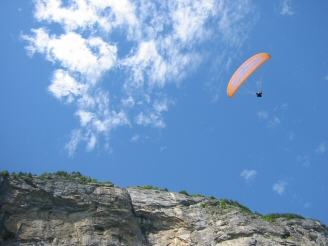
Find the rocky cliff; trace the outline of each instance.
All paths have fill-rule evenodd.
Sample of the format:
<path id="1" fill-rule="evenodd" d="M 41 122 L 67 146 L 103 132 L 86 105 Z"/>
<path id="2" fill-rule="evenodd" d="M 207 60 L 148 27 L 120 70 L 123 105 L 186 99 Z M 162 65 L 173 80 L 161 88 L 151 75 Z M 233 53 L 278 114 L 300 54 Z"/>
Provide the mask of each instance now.
<path id="1" fill-rule="evenodd" d="M 172 192 L 136 187 L 126 189 L 107 184 L 80 182 L 63 179 L 43 179 L 39 177 L 22 178 L 5 175 L 0 175 L 0 245 L 134 245 L 241 245 L 328 245 L 328 227 L 319 221 L 308 219 L 291 219 L 281 218 L 273 222 L 268 222 L 260 215 L 247 212 L 237 206 L 225 205 L 223 208 L 218 200 L 201 197 L 195 197 Z"/>

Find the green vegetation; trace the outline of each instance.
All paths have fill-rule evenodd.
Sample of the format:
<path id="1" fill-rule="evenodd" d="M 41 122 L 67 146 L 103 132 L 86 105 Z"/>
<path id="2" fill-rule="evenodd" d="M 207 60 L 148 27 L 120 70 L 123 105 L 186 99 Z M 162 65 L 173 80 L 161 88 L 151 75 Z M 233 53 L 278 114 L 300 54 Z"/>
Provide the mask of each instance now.
<path id="1" fill-rule="evenodd" d="M 181 194 L 193 197 L 204 197 L 204 198 L 206 197 L 200 194 L 189 194 L 187 191 L 183 190 L 178 193 Z"/>
<path id="2" fill-rule="evenodd" d="M 113 186 L 113 183 L 109 181 L 104 182 L 100 182 L 96 180 L 98 179 L 91 178 L 83 175 L 79 172 L 74 172 L 74 171 L 71 173 L 70 174 L 64 171 L 58 171 L 57 173 L 51 174 L 45 173 L 46 178 L 50 178 L 49 177 L 50 174 L 51 178 L 57 178 L 59 177 L 68 180 L 77 181 L 83 183 L 89 183 L 108 184 L 112 184 Z"/>
<path id="3" fill-rule="evenodd" d="M 163 191 L 168 192 L 168 189 L 166 188 L 161 189 L 157 187 L 154 187 L 150 185 L 147 185 L 143 186 L 136 186 L 142 188 L 142 189 L 153 190 Z"/>
<path id="4" fill-rule="evenodd" d="M 227 206 L 226 199 L 220 199 L 218 205 L 219 207 L 220 205 L 221 209 L 227 209 L 228 207 Z"/>
<path id="5" fill-rule="evenodd" d="M 190 195 L 186 192 L 188 191 L 183 190 L 178 193 L 181 194 L 189 196 Z"/>
<path id="6" fill-rule="evenodd" d="M 206 197 L 200 194 L 189 194 L 189 196 L 196 197 L 204 197 L 204 198 Z"/>
<path id="7" fill-rule="evenodd" d="M 233 207 L 237 208 L 242 212 L 248 213 L 252 214 L 252 211 L 247 207 L 239 203 L 239 202 L 227 199 L 220 199 L 218 205 L 219 207 L 220 205 L 221 209 L 227 209 L 229 207 Z"/>
<path id="8" fill-rule="evenodd" d="M 275 222 L 277 219 L 282 218 L 289 220 L 294 219 L 305 219 L 304 217 L 296 214 L 290 213 L 271 213 L 273 214 L 268 214 L 263 216 L 264 219 L 269 222 Z"/>
<path id="9" fill-rule="evenodd" d="M 146 186 L 141 186 L 141 188 L 149 190 L 159 190 L 159 188 L 151 186 L 152 185 L 144 185 Z"/>
<path id="10" fill-rule="evenodd" d="M 50 180 L 67 180 L 76 181 L 82 183 L 92 183 L 105 184 L 109 184 L 113 185 L 113 183 L 109 181 L 104 182 L 100 182 L 95 179 L 83 175 L 79 172 L 76 172 L 68 173 L 65 171 L 59 171 L 54 173 L 50 173 L 46 172 L 39 176 L 35 174 L 20 172 L 17 174 L 14 172 L 10 174 L 7 170 L 0 172 L 0 174 L 9 176 L 14 179 L 20 178 L 23 179 L 31 179 L 36 178 Z"/>
<path id="11" fill-rule="evenodd" d="M 255 212 L 253 213 L 249 208 L 241 204 L 236 201 L 225 199 L 220 199 L 218 205 L 221 209 L 227 209 L 232 207 L 237 208 L 242 212 L 253 214 L 269 222 L 274 222 L 279 218 L 284 218 L 288 220 L 295 219 L 305 219 L 304 217 L 296 214 L 290 213 L 275 213 L 264 215 L 259 214 L 261 213 Z"/>
<path id="12" fill-rule="evenodd" d="M 153 185 L 147 185 L 143 186 L 136 186 L 143 189 L 151 190 L 155 190 L 167 192 L 170 191 L 166 188 L 160 189 L 160 188 L 152 186 Z M 206 197 L 200 194 L 189 194 L 187 191 L 183 190 L 178 193 L 181 194 L 193 197 Z M 217 199 L 213 197 L 213 198 L 210 199 Z"/>
<path id="13" fill-rule="evenodd" d="M 5 171 L 0 172 L 0 175 L 9 176 L 9 172 L 7 170 L 3 170 Z"/>
<path id="14" fill-rule="evenodd" d="M 0 172 L 0 174 L 6 173 L 4 174 L 10 176 L 15 179 L 17 178 L 32 179 L 33 177 L 37 177 L 37 175 L 29 173 L 26 173 L 20 172 L 17 174 L 14 172 L 10 175 L 8 171 L 3 171 L 5 172 Z"/>

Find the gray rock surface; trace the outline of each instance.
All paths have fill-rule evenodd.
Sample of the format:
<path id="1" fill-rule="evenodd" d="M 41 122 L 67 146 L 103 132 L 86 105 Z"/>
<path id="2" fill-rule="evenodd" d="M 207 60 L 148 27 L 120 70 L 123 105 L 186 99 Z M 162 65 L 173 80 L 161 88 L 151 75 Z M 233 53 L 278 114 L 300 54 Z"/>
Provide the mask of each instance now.
<path id="1" fill-rule="evenodd" d="M 44 180 L 39 178 L 23 179 L 0 175 L 0 245 L 123 245 L 127 246 L 148 245 L 160 246 L 177 245 L 248 245 L 317 245 L 328 246 L 328 227 L 319 221 L 308 219 L 279 219 L 275 222 L 267 222 L 259 215 L 242 212 L 237 207 L 225 209 L 219 208 L 217 200 L 203 197 L 194 197 L 172 192 L 168 192 L 156 190 L 148 190 L 136 187 L 126 189 L 107 184 L 79 183 L 75 181 L 61 180 Z"/>

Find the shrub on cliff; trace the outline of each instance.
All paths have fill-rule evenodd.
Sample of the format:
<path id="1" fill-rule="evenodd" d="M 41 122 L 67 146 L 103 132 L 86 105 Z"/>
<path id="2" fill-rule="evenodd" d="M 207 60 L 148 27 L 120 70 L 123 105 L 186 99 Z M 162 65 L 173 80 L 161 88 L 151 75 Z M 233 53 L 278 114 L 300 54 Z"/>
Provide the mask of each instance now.
<path id="1" fill-rule="evenodd" d="M 9 172 L 7 170 L 3 170 L 5 171 L 0 172 L 0 175 L 9 176 Z"/>
<path id="2" fill-rule="evenodd" d="M 290 213 L 273 213 L 265 215 L 263 217 L 266 221 L 271 222 L 275 222 L 277 219 L 282 218 L 289 220 L 294 219 L 305 219 L 304 217 L 296 214 Z"/>

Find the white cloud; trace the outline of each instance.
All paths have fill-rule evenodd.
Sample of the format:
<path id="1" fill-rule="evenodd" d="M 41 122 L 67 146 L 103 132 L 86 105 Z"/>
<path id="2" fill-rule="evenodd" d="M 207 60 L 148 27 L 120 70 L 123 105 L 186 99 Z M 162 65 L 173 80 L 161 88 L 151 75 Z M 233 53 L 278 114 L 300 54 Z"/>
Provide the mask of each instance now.
<path id="1" fill-rule="evenodd" d="M 56 70 L 53 76 L 53 80 L 52 84 L 48 87 L 49 91 L 56 97 L 61 100 L 63 97 L 67 97 L 67 102 L 71 103 L 74 99 L 74 96 L 78 96 L 82 94 L 85 89 L 86 91 L 87 87 L 88 86 L 79 83 L 72 77 L 70 76 L 68 72 L 60 69 Z"/>
<path id="2" fill-rule="evenodd" d="M 286 112 L 288 109 L 288 103 L 285 103 L 280 106 L 280 111 L 281 109 L 282 113 Z"/>
<path id="3" fill-rule="evenodd" d="M 210 34 L 207 30 L 203 27 L 209 17 L 215 13 L 215 0 L 209 0 L 207 1 L 174 1 L 170 3 L 172 9 L 174 9 L 172 16 L 173 23 L 173 27 L 175 31 L 175 38 L 179 39 L 184 43 L 188 43 L 193 42 L 197 39 L 202 39 Z"/>
<path id="4" fill-rule="evenodd" d="M 160 100 L 158 99 L 154 101 L 153 106 L 154 109 L 157 113 L 158 114 L 162 113 L 164 111 L 168 111 L 169 106 L 170 104 L 174 104 L 174 102 L 166 98 L 161 98 Z"/>
<path id="5" fill-rule="evenodd" d="M 62 0 L 34 0 L 36 9 L 35 13 L 35 17 L 39 22 L 43 21 L 59 23 L 68 31 L 79 29 L 85 29 L 96 25 L 100 28 L 108 32 L 114 27 L 116 27 L 126 23 L 133 26 L 139 24 L 135 15 L 135 8 L 131 2 L 127 0 L 116 1 L 114 0 L 99 0 L 95 1 L 79 0 L 74 0 L 70 1 L 70 6 L 63 6 Z M 109 7 L 113 11 L 106 11 Z"/>
<path id="6" fill-rule="evenodd" d="M 57 62 L 71 73 L 78 72 L 90 83 L 94 84 L 104 72 L 112 68 L 117 58 L 117 47 L 113 45 L 108 44 L 98 37 L 91 37 L 88 39 L 83 38 L 80 34 L 70 32 L 63 34 L 58 37 L 55 35 L 49 36 L 48 31 L 42 28 L 36 30 L 32 29 L 34 36 L 29 36 L 23 35 L 23 39 L 29 41 L 30 45 L 26 47 L 26 48 L 32 56 L 36 52 L 42 53 L 46 55 L 46 59 L 53 62 Z"/>
<path id="7" fill-rule="evenodd" d="M 258 114 L 258 116 L 261 120 L 264 119 L 265 120 L 266 118 L 267 120 L 269 116 L 267 112 L 265 111 L 260 111 L 256 114 Z"/>
<path id="8" fill-rule="evenodd" d="M 81 129 L 72 131 L 71 141 L 65 146 L 71 157 L 74 153 L 78 143 L 84 140 L 87 144 L 87 151 L 93 150 L 97 144 L 99 135 L 102 134 L 108 136 L 109 132 L 119 126 L 125 125 L 129 125 L 130 123 L 127 116 L 123 111 L 119 112 L 111 111 L 109 104 L 109 98 L 107 93 L 101 91 L 97 91 L 92 94 L 92 96 L 88 96 L 88 94 L 85 94 L 84 97 L 79 100 L 77 105 L 79 109 L 76 113 L 77 116 L 79 116 L 80 120 Z"/>
<path id="9" fill-rule="evenodd" d="M 283 194 L 288 183 L 286 181 L 280 180 L 278 182 L 273 185 L 273 190 L 277 192 L 280 196 L 281 195 Z"/>
<path id="10" fill-rule="evenodd" d="M 139 1 L 119 0 L 74 0 L 70 1 L 52 0 L 34 0 L 35 7 L 34 18 L 45 26 L 32 30 L 30 35 L 21 36 L 28 43 L 26 47 L 29 55 L 37 53 L 43 54 L 45 59 L 60 67 L 55 69 L 51 83 L 48 88 L 52 95 L 61 100 L 65 98 L 67 102 L 76 105 L 76 114 L 80 121 L 80 126 L 71 132 L 71 139 L 66 145 L 69 155 L 73 155 L 80 141 L 85 142 L 87 151 L 92 151 L 99 142 L 99 136 L 104 135 L 107 140 L 111 131 L 120 126 L 134 124 L 162 128 L 166 126 L 163 115 L 173 103 L 163 88 L 169 83 L 179 83 L 193 72 L 212 53 L 219 54 L 220 67 L 224 68 L 226 64 L 231 63 L 231 59 L 247 38 L 254 19 L 252 12 L 251 1 L 234 2 L 219 0 L 197 0 L 157 1 L 143 0 Z M 211 52 L 204 52 L 198 47 L 203 44 L 211 48 Z M 62 29 L 51 30 L 53 23 L 58 24 Z M 127 51 L 119 54 L 119 49 L 127 44 Z M 110 71 L 115 71 L 118 77 L 111 76 Z M 108 141 L 105 145 L 109 149 Z M 114 38 L 120 35 L 120 39 Z M 216 45 L 212 47 L 214 41 Z"/>
<path id="11" fill-rule="evenodd" d="M 121 101 L 123 106 L 128 108 L 132 108 L 135 104 L 135 103 L 134 99 L 130 96 L 126 97 L 128 98 L 122 98 Z"/>
<path id="12" fill-rule="evenodd" d="M 289 131 L 287 135 L 288 139 L 293 140 L 295 136 L 295 133 L 290 131 L 290 133 Z"/>
<path id="13" fill-rule="evenodd" d="M 310 166 L 310 156 L 306 155 L 302 156 L 297 156 L 297 161 L 302 163 L 303 166 L 306 167 Z"/>
<path id="14" fill-rule="evenodd" d="M 81 134 L 81 130 L 75 129 L 74 129 L 71 134 L 71 138 L 69 142 L 65 145 L 65 148 L 68 152 L 69 156 L 73 156 L 79 142 L 83 140 L 83 136 Z"/>
<path id="15" fill-rule="evenodd" d="M 290 16 L 294 14 L 293 10 L 292 9 L 292 5 L 291 7 L 292 3 L 291 2 L 293 1 L 289 0 L 283 0 L 281 3 L 280 10 L 280 14 L 282 15 L 286 15 Z"/>
<path id="16" fill-rule="evenodd" d="M 316 154 L 324 154 L 328 148 L 328 141 L 325 141 L 321 143 L 316 149 L 316 151 L 315 149 Z"/>
<path id="17" fill-rule="evenodd" d="M 87 150 L 90 151 L 91 151 L 95 148 L 97 141 L 97 137 L 93 134 L 92 133 L 88 140 L 87 146 Z"/>
<path id="18" fill-rule="evenodd" d="M 253 14 L 253 17 L 257 18 L 250 6 L 250 1 L 234 1 L 233 3 L 224 1 L 219 1 L 217 5 L 218 5 L 217 11 L 222 14 L 219 23 L 219 29 L 225 41 L 230 43 L 231 46 L 240 47 L 247 38 L 249 29 L 253 26 L 252 22 L 246 21 L 244 17 L 250 14 Z M 236 9 L 240 10 L 242 11 L 236 11 Z"/>
<path id="19" fill-rule="evenodd" d="M 267 123 L 267 127 L 271 128 L 270 127 L 278 126 L 276 125 L 280 124 L 280 119 L 277 117 L 273 117 L 273 119 L 269 120 Z"/>
<path id="20" fill-rule="evenodd" d="M 156 44 L 154 40 L 150 40 L 152 41 L 142 42 L 140 45 L 136 54 L 122 62 L 122 66 L 123 65 L 131 69 L 132 75 L 131 82 L 130 80 L 129 86 L 132 86 L 134 88 L 140 88 L 144 86 L 144 82 L 146 77 L 150 78 L 149 79 L 149 87 L 158 86 L 163 86 L 165 82 L 165 77 L 167 72 L 167 64 L 163 60 L 162 56 L 158 52 Z"/>
<path id="21" fill-rule="evenodd" d="M 249 170 L 245 169 L 241 172 L 240 176 L 244 178 L 247 184 L 248 183 L 249 183 L 254 180 L 255 177 L 257 173 L 255 170 Z"/>
<path id="22" fill-rule="evenodd" d="M 271 118 L 270 116 L 269 118 L 269 114 L 266 111 L 262 110 L 263 111 L 259 111 L 257 114 L 260 120 L 266 121 L 266 127 L 270 128 L 273 127 L 278 126 L 276 125 L 280 124 L 280 120 L 279 118 L 275 116 Z"/>
<path id="23" fill-rule="evenodd" d="M 163 151 L 167 148 L 165 147 L 161 147 L 160 150 L 161 153 Z"/>
<path id="24" fill-rule="evenodd" d="M 94 114 L 90 112 L 82 111 L 84 110 L 78 110 L 80 111 L 76 112 L 76 115 L 80 116 L 80 120 L 81 126 L 85 126 L 94 118 Z"/>
<path id="25" fill-rule="evenodd" d="M 131 139 L 132 142 L 135 142 L 139 140 L 140 136 L 137 134 L 135 134 Z"/>
<path id="26" fill-rule="evenodd" d="M 135 120 L 136 124 L 146 126 L 151 125 L 152 127 L 161 128 L 165 128 L 166 125 L 163 120 L 161 115 L 153 113 L 143 114 L 145 113 L 141 112 L 135 118 Z"/>
<path id="27" fill-rule="evenodd" d="M 312 206 L 312 203 L 311 202 L 307 202 L 304 204 L 304 208 L 308 208 Z"/>

